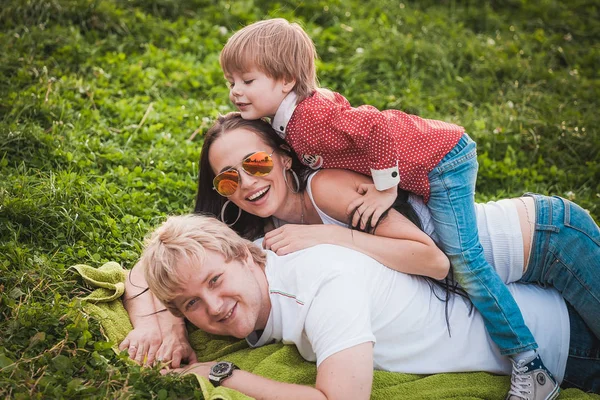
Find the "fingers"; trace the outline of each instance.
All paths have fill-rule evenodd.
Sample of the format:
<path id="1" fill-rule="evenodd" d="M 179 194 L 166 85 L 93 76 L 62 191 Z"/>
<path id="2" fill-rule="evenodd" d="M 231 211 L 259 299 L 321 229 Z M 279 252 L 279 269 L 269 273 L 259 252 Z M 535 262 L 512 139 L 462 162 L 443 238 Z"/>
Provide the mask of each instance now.
<path id="1" fill-rule="evenodd" d="M 352 211 L 352 217 L 351 221 L 352 227 L 358 227 L 360 222 L 363 211 L 361 211 L 361 208 L 363 208 L 362 203 L 361 206 L 357 207 L 353 210 Z"/>
<path id="2" fill-rule="evenodd" d="M 189 354 L 187 358 L 188 364 L 198 363 L 196 362 L 198 362 L 196 353 L 194 351 L 190 346 L 189 353 Z"/>
<path id="3" fill-rule="evenodd" d="M 371 218 L 371 228 L 374 229 L 377 225 L 381 217 L 381 216 L 385 211 L 385 209 L 380 207 L 379 207 L 374 210 L 374 211 Z"/>
<path id="4" fill-rule="evenodd" d="M 148 351 L 146 362 L 145 364 L 150 366 L 154 364 L 156 357 L 158 349 L 158 345 L 153 345 L 155 344 L 151 345 L 149 350 Z"/>
<path id="5" fill-rule="evenodd" d="M 355 214 L 356 210 L 364 203 L 364 199 L 362 196 L 357 198 L 351 202 L 350 203 L 347 208 L 346 213 L 349 216 Z M 354 222 L 352 226 L 355 226 Z"/>
<path id="6" fill-rule="evenodd" d="M 364 211 L 361 215 L 360 222 L 360 227 L 362 231 L 366 230 L 366 227 L 370 225 L 371 221 L 370 221 L 374 211 L 374 207 L 368 206 L 370 207 L 366 207 Z"/>
<path id="7" fill-rule="evenodd" d="M 138 346 L 136 350 L 134 346 L 135 351 L 135 355 L 132 356 L 131 353 L 132 346 L 130 346 L 130 357 L 135 360 L 138 364 L 142 365 L 144 361 L 144 358 L 146 354 L 145 350 L 145 346 L 143 344 L 139 344 L 139 348 Z"/>
<path id="8" fill-rule="evenodd" d="M 122 351 L 128 348 L 130 343 L 130 340 L 127 336 L 120 344 L 118 348 L 119 348 L 120 351 Z"/>
<path id="9" fill-rule="evenodd" d="M 372 184 L 363 183 L 358 186 L 357 191 L 360 194 L 364 194 L 368 192 L 374 185 Z"/>
<path id="10" fill-rule="evenodd" d="M 181 366 L 182 354 L 181 350 L 178 349 L 173 352 L 173 356 L 171 362 L 171 367 L 176 368 L 177 368 Z"/>

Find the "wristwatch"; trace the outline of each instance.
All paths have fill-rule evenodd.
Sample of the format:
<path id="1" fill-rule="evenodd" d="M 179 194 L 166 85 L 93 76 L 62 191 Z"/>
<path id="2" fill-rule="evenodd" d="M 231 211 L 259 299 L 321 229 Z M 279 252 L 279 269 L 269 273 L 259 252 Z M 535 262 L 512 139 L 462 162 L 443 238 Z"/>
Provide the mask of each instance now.
<path id="1" fill-rule="evenodd" d="M 211 369 L 209 375 L 209 380 L 214 387 L 220 386 L 223 381 L 228 378 L 232 375 L 233 371 L 239 369 L 237 366 L 230 362 L 226 361 L 221 361 L 214 365 Z"/>

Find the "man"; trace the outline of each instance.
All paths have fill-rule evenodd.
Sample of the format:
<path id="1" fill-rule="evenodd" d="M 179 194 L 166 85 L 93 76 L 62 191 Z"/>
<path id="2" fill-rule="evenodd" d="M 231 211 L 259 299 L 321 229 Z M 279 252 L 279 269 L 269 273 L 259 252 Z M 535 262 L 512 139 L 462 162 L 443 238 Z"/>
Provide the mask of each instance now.
<path id="1" fill-rule="evenodd" d="M 317 362 L 316 387 L 280 383 L 239 370 L 227 363 L 204 363 L 188 370 L 207 377 L 216 385 L 224 385 L 256 398 L 369 398 L 374 369 L 422 374 L 465 371 L 484 371 L 510 375 L 511 365 L 499 352 L 486 333 L 481 317 L 463 297 L 453 295 L 448 304 L 448 322 L 445 318 L 445 304 L 437 296 L 442 294 L 421 278 L 392 271 L 365 255 L 341 247 L 322 245 L 281 257 L 263 250 L 239 236 L 222 223 L 210 217 L 191 215 L 170 218 L 154 232 L 140 260 L 151 292 L 177 317 L 185 317 L 193 324 L 210 333 L 245 338 L 251 346 L 260 346 L 276 340 L 295 345 L 305 360 Z M 533 330 L 548 368 L 559 381 L 570 374 L 566 370 L 569 352 L 569 318 L 581 318 L 567 308 L 557 292 L 532 286 L 511 285 L 511 290 L 521 308 L 527 324 Z M 537 370 L 534 378 L 541 393 L 549 379 L 549 372 Z M 593 364 L 598 371 L 600 361 Z"/>

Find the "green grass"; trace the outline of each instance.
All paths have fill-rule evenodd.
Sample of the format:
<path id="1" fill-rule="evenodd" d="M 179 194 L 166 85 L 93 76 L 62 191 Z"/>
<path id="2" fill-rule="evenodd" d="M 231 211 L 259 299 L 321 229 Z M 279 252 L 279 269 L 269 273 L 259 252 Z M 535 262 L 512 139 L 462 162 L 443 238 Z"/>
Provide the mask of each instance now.
<path id="1" fill-rule="evenodd" d="M 477 198 L 482 201 L 533 191 L 572 198 L 600 220 L 600 101 L 600 14 L 594 1 L 403 1 L 309 1 L 301 3 L 254 0 L 236 2 L 159 0 L 102 1 L 86 0 L 5 0 L 0 13 L 0 209 L 0 397 L 19 398 L 138 397 L 163 399 L 200 396 L 192 379 L 158 378 L 158 372 L 131 366 L 112 352 L 97 323 L 84 317 L 78 297 L 85 293 L 68 267 L 79 262 L 97 266 L 111 259 L 131 268 L 140 253 L 142 237 L 167 214 L 192 211 L 202 134 L 218 114 L 231 110 L 218 60 L 219 51 L 229 35 L 243 25 L 262 18 L 280 16 L 301 22 L 314 40 L 321 58 L 318 65 L 321 84 L 345 94 L 354 105 L 366 103 L 382 108 L 394 108 L 463 125 L 478 143 L 480 167 Z"/>

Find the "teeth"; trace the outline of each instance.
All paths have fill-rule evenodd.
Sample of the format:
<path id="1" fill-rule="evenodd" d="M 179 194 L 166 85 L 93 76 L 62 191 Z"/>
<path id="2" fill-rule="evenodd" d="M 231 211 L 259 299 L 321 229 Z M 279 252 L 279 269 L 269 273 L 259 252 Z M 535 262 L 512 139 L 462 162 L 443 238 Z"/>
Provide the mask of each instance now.
<path id="1" fill-rule="evenodd" d="M 227 320 L 231 315 L 233 311 L 233 307 L 228 314 L 223 318 L 223 320 Z"/>
<path id="2" fill-rule="evenodd" d="M 268 187 L 256 193 L 251 196 L 248 197 L 248 200 L 253 200 L 259 197 L 265 193 L 266 193 L 269 188 Z"/>

